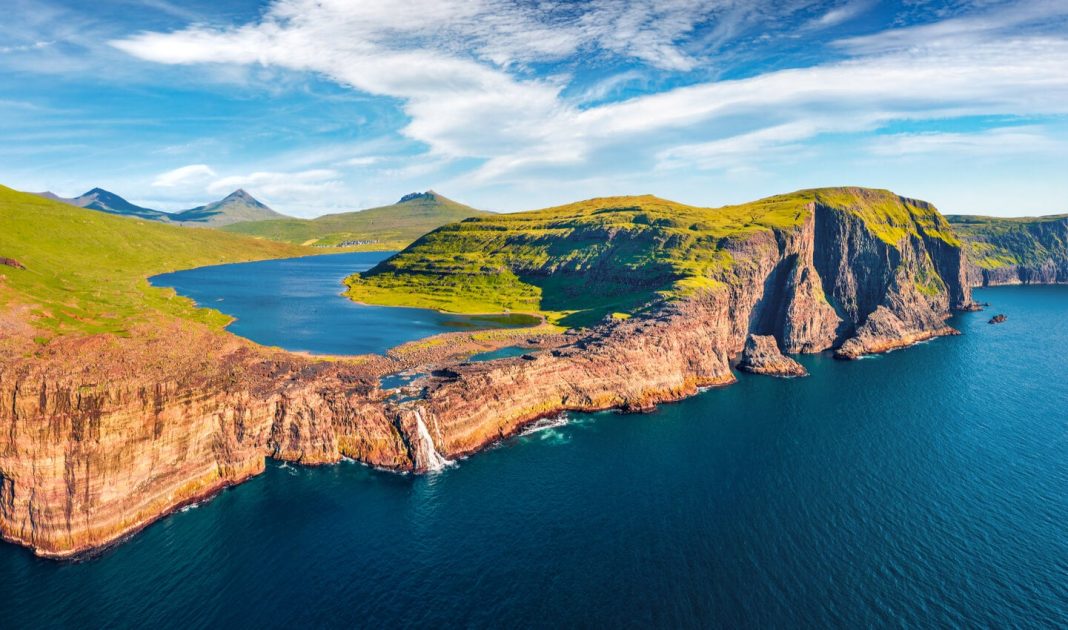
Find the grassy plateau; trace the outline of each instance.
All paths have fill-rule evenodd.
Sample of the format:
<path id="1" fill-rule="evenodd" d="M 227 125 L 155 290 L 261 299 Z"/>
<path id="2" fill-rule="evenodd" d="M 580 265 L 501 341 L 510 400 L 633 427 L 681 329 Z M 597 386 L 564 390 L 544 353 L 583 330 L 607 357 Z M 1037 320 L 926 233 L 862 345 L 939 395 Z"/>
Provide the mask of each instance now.
<path id="1" fill-rule="evenodd" d="M 588 325 L 608 315 L 621 319 L 658 297 L 670 299 L 716 284 L 735 264 L 726 246 L 731 239 L 744 239 L 756 233 L 799 226 L 806 219 L 813 203 L 839 208 L 860 217 L 876 236 L 892 244 L 918 229 L 956 244 L 957 240 L 942 217 L 928 204 L 899 197 L 888 191 L 851 188 L 804 190 L 740 205 L 712 209 L 690 206 L 650 196 L 600 198 L 536 211 L 476 217 L 440 227 L 368 272 L 347 278 L 348 296 L 357 301 L 376 304 L 423 307 L 463 313 L 515 311 L 541 313 L 554 323 L 571 326 Z"/>

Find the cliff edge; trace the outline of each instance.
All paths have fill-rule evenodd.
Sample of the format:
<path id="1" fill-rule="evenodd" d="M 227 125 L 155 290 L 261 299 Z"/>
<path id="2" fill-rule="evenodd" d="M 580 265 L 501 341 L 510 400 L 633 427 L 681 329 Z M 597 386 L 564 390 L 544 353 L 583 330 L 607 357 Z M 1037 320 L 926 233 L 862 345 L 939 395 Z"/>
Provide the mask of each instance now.
<path id="1" fill-rule="evenodd" d="M 349 280 L 352 295 L 369 301 L 412 300 L 418 305 L 539 311 L 577 329 L 533 346 L 526 356 L 468 364 L 462 346 L 400 365 L 395 357 L 311 358 L 258 346 L 222 331 L 226 319 L 145 284 L 143 277 L 183 264 L 206 264 L 215 245 L 228 247 L 232 258 L 270 256 L 277 246 L 221 233 L 136 223 L 42 200 L 0 198 L 0 220 L 16 227 L 0 234 L 0 253 L 26 263 L 26 269 L 8 268 L 0 297 L 0 534 L 44 556 L 61 557 L 91 551 L 120 540 L 168 512 L 261 472 L 267 457 L 308 464 L 334 463 L 344 456 L 387 469 L 426 471 L 513 434 L 531 421 L 566 410 L 644 410 L 735 379 L 730 365 L 751 335 L 769 337 L 788 354 L 833 350 L 847 359 L 954 332 L 943 320 L 971 302 L 961 245 L 933 206 L 884 191 L 844 188 L 806 191 L 721 209 L 696 208 L 649 197 L 600 199 L 549 210 L 474 218 L 436 230 L 367 274 Z M 380 377 L 401 367 L 426 373 L 403 398 L 381 388 Z M 33 237 L 43 216 L 57 241 L 81 245 L 42 253 Z M 95 247 L 108 256 L 83 260 Z"/>

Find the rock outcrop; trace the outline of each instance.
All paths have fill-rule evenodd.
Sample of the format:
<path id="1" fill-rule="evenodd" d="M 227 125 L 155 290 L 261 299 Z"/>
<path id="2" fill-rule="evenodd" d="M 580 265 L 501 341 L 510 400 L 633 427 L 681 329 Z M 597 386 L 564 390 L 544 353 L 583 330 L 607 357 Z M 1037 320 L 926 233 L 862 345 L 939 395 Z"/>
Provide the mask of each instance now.
<path id="1" fill-rule="evenodd" d="M 737 367 L 741 370 L 756 374 L 786 377 L 799 377 L 808 375 L 807 370 L 795 360 L 783 355 L 779 349 L 775 337 L 768 335 L 750 335 L 747 339 Z"/>
<path id="2" fill-rule="evenodd" d="M 651 303 L 628 319 L 616 319 L 552 340 L 523 356 L 476 363 L 436 353 L 415 371 L 426 373 L 408 397 L 392 397 L 378 387 L 386 358 L 321 360 L 264 348 L 186 321 L 162 331 L 135 331 L 128 339 L 111 335 L 58 339 L 38 349 L 26 333 L 24 346 L 6 344 L 0 366 L 0 530 L 5 538 L 55 558 L 94 550 L 131 534 L 166 513 L 261 472 L 267 457 L 306 464 L 326 464 L 346 456 L 385 469 L 426 471 L 513 434 L 532 421 L 568 410 L 643 410 L 696 393 L 699 388 L 732 384 L 731 360 L 751 342 L 744 359 L 752 368 L 780 374 L 793 362 L 780 353 L 834 350 L 847 359 L 954 332 L 943 323 L 951 310 L 972 303 L 959 247 L 939 235 L 945 221 L 924 203 L 880 194 L 879 201 L 901 204 L 909 218 L 875 229 L 859 210 L 817 197 L 799 208 L 796 220 L 744 231 L 716 243 L 717 255 L 731 264 L 716 265 L 690 292 Z M 22 320 L 4 326 L 16 331 Z"/>

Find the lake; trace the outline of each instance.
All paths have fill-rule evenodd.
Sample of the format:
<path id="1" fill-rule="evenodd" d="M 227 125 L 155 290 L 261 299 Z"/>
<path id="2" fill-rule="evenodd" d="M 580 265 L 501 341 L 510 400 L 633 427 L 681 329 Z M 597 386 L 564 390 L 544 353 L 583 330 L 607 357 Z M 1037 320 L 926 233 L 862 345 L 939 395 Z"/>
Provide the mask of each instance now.
<path id="1" fill-rule="evenodd" d="M 164 518 L 125 543 L 81 564 L 44 561 L 13 545 L 0 545 L 0 605 L 4 627 L 75 626 L 510 626 L 849 627 L 1066 627 L 1068 614 L 1068 287 L 1016 287 L 976 291 L 977 299 L 994 303 L 986 313 L 963 313 L 951 321 L 965 333 L 871 359 L 843 363 L 822 355 L 800 357 L 812 376 L 785 380 L 742 374 L 739 382 L 642 415 L 574 414 L 467 459 L 437 474 L 422 476 L 382 473 L 351 462 L 313 469 L 271 463 L 266 473 L 193 509 Z M 290 313 L 305 337 L 298 345 L 317 352 L 347 352 L 411 335 L 412 311 L 394 308 L 395 322 L 382 312 L 381 330 L 354 343 L 335 321 L 317 337 L 313 314 Z M 258 287 L 265 299 L 314 292 L 352 270 L 306 259 L 316 272 L 302 283 Z M 270 325 L 241 318 L 232 330 L 285 342 L 287 332 L 262 333 Z M 181 285 L 199 300 L 218 291 Z M 1003 325 L 987 325 L 992 312 L 1009 315 Z"/>
<path id="2" fill-rule="evenodd" d="M 179 294 L 194 299 L 198 304 L 218 310 L 236 318 L 227 330 L 265 345 L 318 354 L 349 354 L 382 353 L 397 345 L 443 332 L 532 325 L 539 322 L 535 317 L 520 314 L 500 315 L 457 315 L 424 309 L 359 305 L 341 296 L 344 278 L 354 273 L 368 270 L 394 252 L 356 252 L 204 267 L 155 276 L 149 280 L 153 285 L 174 288 Z"/>

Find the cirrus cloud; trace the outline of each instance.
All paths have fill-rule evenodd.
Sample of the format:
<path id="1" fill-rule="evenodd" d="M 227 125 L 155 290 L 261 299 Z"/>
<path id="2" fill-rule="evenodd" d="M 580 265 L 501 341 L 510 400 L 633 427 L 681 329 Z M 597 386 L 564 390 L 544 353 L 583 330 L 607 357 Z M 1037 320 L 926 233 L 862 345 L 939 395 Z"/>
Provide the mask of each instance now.
<path id="1" fill-rule="evenodd" d="M 701 164 L 714 165 L 715 155 L 738 157 L 738 145 L 774 146 L 785 129 L 788 143 L 802 142 L 822 134 L 870 130 L 888 122 L 973 116 L 1068 115 L 1068 40 L 1060 33 L 1033 32 L 982 39 L 1003 14 L 1014 16 L 1008 22 L 1020 28 L 1066 13 L 1062 6 L 1043 0 L 1017 2 L 987 14 L 840 42 L 848 59 L 728 81 L 710 81 L 586 108 L 562 96 L 567 76 L 529 77 L 521 65 L 589 50 L 636 58 L 661 69 L 687 70 L 699 62 L 678 40 L 704 20 L 737 6 L 729 1 L 651 3 L 591 2 L 576 12 L 552 4 L 529 6 L 497 0 L 393 3 L 334 0 L 278 0 L 260 21 L 225 30 L 195 26 L 171 33 L 143 33 L 111 44 L 143 59 L 170 64 L 250 63 L 320 74 L 363 92 L 398 99 L 408 120 L 400 133 L 427 146 L 432 156 L 483 160 L 473 177 L 482 182 L 525 171 L 598 163 L 597 157 L 623 147 L 654 160 L 701 153 Z M 859 12 L 866 4 L 854 2 L 822 14 L 828 24 L 842 21 L 843 12 Z M 916 36 L 947 32 L 958 38 L 977 33 L 967 46 L 948 46 L 938 38 Z"/>
<path id="2" fill-rule="evenodd" d="M 182 186 L 191 186 L 204 183 L 217 175 L 215 171 L 205 164 L 193 164 L 174 169 L 157 175 L 151 185 L 158 188 L 174 188 Z"/>

